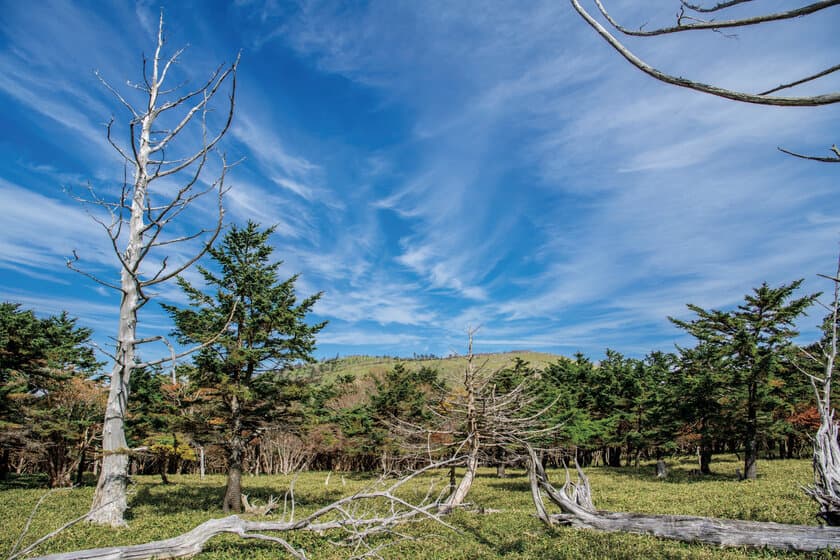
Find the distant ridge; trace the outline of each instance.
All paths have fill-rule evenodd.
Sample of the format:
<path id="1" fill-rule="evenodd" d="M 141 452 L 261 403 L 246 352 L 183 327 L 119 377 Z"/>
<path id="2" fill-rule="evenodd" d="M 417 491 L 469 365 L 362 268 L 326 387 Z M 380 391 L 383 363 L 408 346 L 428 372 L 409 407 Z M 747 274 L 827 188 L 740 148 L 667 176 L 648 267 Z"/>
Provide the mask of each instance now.
<path id="1" fill-rule="evenodd" d="M 408 369 L 418 369 L 424 366 L 437 369 L 448 383 L 455 379 L 462 373 L 466 363 L 466 357 L 462 355 L 443 357 L 432 357 L 421 355 L 414 357 L 402 357 L 354 355 L 322 360 L 314 364 L 309 364 L 301 367 L 300 371 L 322 376 L 326 380 L 348 375 L 353 375 L 359 383 L 373 376 L 379 376 L 391 369 L 397 363 L 404 363 Z M 514 350 L 504 352 L 475 354 L 478 365 L 492 371 L 512 365 L 517 357 L 521 358 L 537 369 L 542 369 L 549 364 L 568 358 L 563 355 L 525 350 Z"/>

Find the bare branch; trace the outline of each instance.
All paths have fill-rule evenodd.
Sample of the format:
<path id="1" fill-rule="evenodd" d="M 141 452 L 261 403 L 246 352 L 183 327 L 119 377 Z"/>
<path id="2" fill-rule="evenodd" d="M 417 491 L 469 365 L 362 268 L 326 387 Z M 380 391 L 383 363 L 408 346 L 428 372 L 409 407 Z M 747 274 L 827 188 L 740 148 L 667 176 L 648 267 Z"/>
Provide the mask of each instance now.
<path id="1" fill-rule="evenodd" d="M 709 13 L 725 9 L 737 5 L 750 2 L 753 0 L 731 0 L 724 2 L 722 2 L 714 6 L 708 8 L 693 4 L 690 3 L 685 0 L 681 0 L 681 4 L 688 9 L 701 13 Z"/>
<path id="2" fill-rule="evenodd" d="M 839 64 L 812 75 L 790 83 L 782 84 L 772 89 L 759 93 L 759 95 L 768 95 L 779 91 L 797 86 L 807 82 L 815 80 L 840 70 L 840 64 Z"/>
<path id="3" fill-rule="evenodd" d="M 159 275 L 152 279 L 147 281 L 138 281 L 138 286 L 142 288 L 168 281 L 169 279 L 173 278 L 191 266 L 203 256 L 212 246 L 221 231 L 223 226 L 224 212 L 222 201 L 224 193 L 223 185 L 224 177 L 224 170 L 223 175 L 219 182 L 218 209 L 218 215 L 216 227 L 212 231 L 210 238 L 205 242 L 200 250 L 184 263 L 165 275 Z"/>
<path id="4" fill-rule="evenodd" d="M 166 63 L 162 71 L 159 79 L 156 85 L 158 89 L 162 86 L 164 82 L 169 69 L 173 63 L 175 63 L 180 56 L 184 52 L 185 48 L 184 47 L 177 50 L 169 59 Z M 161 95 L 166 92 L 160 91 Z"/>
<path id="5" fill-rule="evenodd" d="M 791 151 L 781 147 L 776 147 L 779 151 L 798 158 L 826 163 L 840 163 L 840 151 L 836 145 L 832 145 L 831 150 L 837 155 L 833 156 L 814 156 Z"/>
<path id="6" fill-rule="evenodd" d="M 607 11 L 600 0 L 594 0 L 599 10 L 612 26 L 626 35 L 646 37 L 695 30 L 715 30 L 727 28 L 742 27 L 761 24 L 768 22 L 796 18 L 811 14 L 839 4 L 840 0 L 824 0 L 805 6 L 787 11 L 733 20 L 708 21 L 693 20 L 697 23 L 685 24 L 679 23 L 675 26 L 648 30 L 631 30 L 619 24 Z"/>
<path id="7" fill-rule="evenodd" d="M 654 68 L 635 55 L 617 39 L 582 7 L 579 0 L 570 0 L 571 4 L 586 22 L 622 56 L 635 67 L 654 78 L 663 82 L 689 89 L 741 102 L 763 105 L 801 107 L 809 107 L 826 105 L 840 102 L 840 91 L 821 95 L 798 97 L 770 97 L 731 90 L 667 74 Z M 833 0 L 834 3 L 840 3 L 840 0 Z"/>
<path id="8" fill-rule="evenodd" d="M 165 147 L 192 119 L 196 112 L 203 110 L 212 99 L 230 74 L 232 77 L 232 92 L 235 91 L 236 80 L 235 79 L 236 70 L 240 59 L 237 56 L 237 60 L 216 79 L 215 83 L 209 91 L 206 89 L 200 90 L 203 94 L 203 99 L 192 107 L 175 127 L 161 140 L 150 147 L 150 153 L 154 153 L 159 151 Z M 215 140 L 205 147 L 205 150 L 212 149 L 213 145 L 223 136 L 229 126 L 232 119 L 232 107 L 226 124 Z M 175 106 L 179 105 L 180 100 L 175 102 Z M 233 106 L 233 99 L 231 99 L 231 106 Z"/>
<path id="9" fill-rule="evenodd" d="M 66 259 L 66 265 L 69 269 L 81 274 L 101 285 L 117 291 L 122 291 L 122 288 L 111 283 L 107 282 L 88 272 L 78 268 L 75 265 L 80 259 L 75 250 L 73 250 L 73 257 Z"/>
<path id="10" fill-rule="evenodd" d="M 165 336 L 155 337 L 158 341 L 162 341 L 167 345 L 170 350 L 170 357 L 157 359 L 152 361 L 138 363 L 134 366 L 139 369 L 153 367 L 165 363 L 172 363 L 174 368 L 175 362 L 179 359 L 194 353 L 213 344 L 224 334 L 231 322 L 237 309 L 236 301 L 234 302 L 229 315 L 221 329 L 212 337 L 206 341 L 187 350 L 180 353 L 175 353 L 174 347 Z M 147 343 L 153 340 L 148 338 Z"/>
<path id="11" fill-rule="evenodd" d="M 201 551 L 207 541 L 217 535 L 226 533 L 280 544 L 297 558 L 306 558 L 304 550 L 295 550 L 285 539 L 263 534 L 268 532 L 283 533 L 302 531 L 321 534 L 327 531 L 341 530 L 346 532 L 348 541 L 372 551 L 377 549 L 363 544 L 366 538 L 381 534 L 393 534 L 393 528 L 401 524 L 422 519 L 428 519 L 457 533 L 457 528 L 443 520 L 436 511 L 437 503 L 431 502 L 413 504 L 396 495 L 396 491 L 404 484 L 415 477 L 432 469 L 440 469 L 447 462 L 440 462 L 410 474 L 382 488 L 382 478 L 372 487 L 336 501 L 299 520 L 262 521 L 249 521 L 236 516 L 208 520 L 186 533 L 168 539 L 135 545 L 121 546 L 54 554 L 43 557 L 39 560 L 76 560 L 80 558 L 109 560 L 128 559 L 138 560 L 157 557 L 175 558 L 194 555 Z M 377 513 L 376 509 L 359 508 L 365 504 L 382 504 L 386 513 Z M 40 542 L 25 551 L 30 552 Z"/>
<path id="12" fill-rule="evenodd" d="M 219 65 L 204 84 L 197 88 L 187 93 L 176 99 L 167 102 L 160 106 L 157 110 L 158 115 L 185 103 L 194 97 L 208 90 L 216 79 L 224 65 Z M 175 88 L 172 91 L 179 89 Z M 165 92 L 161 92 L 163 95 Z M 171 93 L 171 91 L 166 92 Z"/>
<path id="13" fill-rule="evenodd" d="M 6 560 L 13 560 L 24 557 L 45 542 L 51 539 L 65 530 L 85 519 L 90 512 L 88 512 L 83 515 L 71 520 L 55 530 L 40 538 L 30 545 L 17 553 L 9 556 Z M 102 507 L 109 505 L 108 503 L 99 506 Z"/>
<path id="14" fill-rule="evenodd" d="M 102 77 L 98 70 L 95 70 L 94 73 L 99 80 L 120 102 L 123 105 L 129 110 L 135 119 L 139 119 L 141 117 L 138 113 L 130 103 L 114 88 Z"/>
<path id="15" fill-rule="evenodd" d="M 203 148 L 192 156 L 186 159 L 179 165 L 164 171 L 158 171 L 153 178 L 158 178 L 163 177 L 177 173 L 186 168 L 205 154 L 214 148 L 215 146 L 227 132 L 231 124 L 234 112 L 235 102 L 236 76 L 235 68 L 239 61 L 238 57 L 233 67 L 234 71 L 230 74 L 232 83 L 231 89 L 229 109 L 227 119 L 221 131 L 210 142 L 206 142 Z"/>
<path id="16" fill-rule="evenodd" d="M 134 164 L 135 160 L 128 156 L 124 151 L 113 139 L 111 134 L 112 130 L 112 126 L 114 121 L 113 116 L 109 121 L 106 127 L 106 137 L 109 143 L 118 153 L 122 157 L 129 163 Z"/>
<path id="17" fill-rule="evenodd" d="M 608 532 L 618 531 L 652 535 L 663 538 L 685 542 L 697 542 L 722 546 L 743 546 L 809 552 L 840 548 L 840 528 L 735 520 L 679 515 L 663 515 L 601 511 L 595 509 L 591 502 L 589 482 L 578 467 L 579 482 L 573 483 L 568 479 L 562 490 L 558 491 L 550 484 L 534 452 L 530 449 L 529 474 L 534 502 L 540 518 L 549 525 L 566 525 Z M 562 513 L 548 515 L 542 502 L 541 490 L 561 509 Z"/>

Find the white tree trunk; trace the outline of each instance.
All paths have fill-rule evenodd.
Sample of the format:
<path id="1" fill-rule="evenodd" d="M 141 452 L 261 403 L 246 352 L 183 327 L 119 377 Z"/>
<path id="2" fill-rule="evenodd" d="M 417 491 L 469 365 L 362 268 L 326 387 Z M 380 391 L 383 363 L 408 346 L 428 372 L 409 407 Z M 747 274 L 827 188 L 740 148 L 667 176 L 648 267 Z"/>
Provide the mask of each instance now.
<path id="1" fill-rule="evenodd" d="M 112 370 L 103 428 L 103 452 L 102 467 L 88 520 L 95 523 L 116 526 L 124 525 L 124 513 L 127 507 L 127 487 L 129 452 L 125 435 L 125 422 L 129 391 L 130 376 L 135 366 L 135 348 L 138 301 L 138 285 L 137 270 L 142 243 L 143 214 L 145 205 L 147 181 L 145 167 L 148 161 L 148 137 L 152 119 L 148 116 L 144 120 L 135 179 L 134 195 L 132 201 L 128 245 L 124 255 L 124 265 L 121 272 L 121 286 L 123 293 L 120 309 L 118 330 L 117 357 Z"/>
<path id="2" fill-rule="evenodd" d="M 478 466 L 480 447 L 480 435 L 478 427 L 478 412 L 476 404 L 477 390 L 476 368 L 474 364 L 473 343 L 474 330 L 469 330 L 468 335 L 468 352 L 464 380 L 464 387 L 466 394 L 465 408 L 466 412 L 465 424 L 469 447 L 469 451 L 466 462 L 466 470 L 464 475 L 456 488 L 446 501 L 440 510 L 447 512 L 462 504 L 468 494 L 475 477 Z"/>
<path id="3" fill-rule="evenodd" d="M 88 521 L 116 526 L 124 525 L 124 513 L 127 507 L 126 492 L 130 451 L 125 436 L 125 421 L 128 408 L 130 379 L 133 369 L 148 367 L 186 355 L 195 349 L 152 362 L 137 363 L 137 345 L 160 340 L 161 336 L 140 340 L 137 336 L 138 310 L 150 300 L 143 290 L 175 277 L 201 257 L 216 239 L 223 222 L 222 197 L 224 193 L 224 179 L 228 166 L 222 156 L 222 173 L 209 189 L 195 190 L 208 155 L 230 127 L 234 107 L 235 75 L 238 60 L 223 72 L 221 66 L 202 87 L 173 99 L 176 89 L 165 89 L 164 83 L 168 71 L 183 51 L 178 51 L 167 60 L 160 59 L 164 42 L 163 18 L 161 14 L 157 45 L 149 73 L 144 75 L 144 86 L 137 86 L 148 95 L 147 104 L 139 111 L 101 78 L 104 84 L 130 112 L 131 150 L 123 149 L 112 140 L 110 124 L 107 139 L 134 171 L 133 183 L 124 185 L 120 201 L 108 204 L 96 197 L 81 202 L 99 205 L 107 210 L 111 217 L 111 224 L 95 219 L 107 231 L 121 266 L 119 285 L 103 281 L 88 273 L 84 274 L 102 284 L 119 291 L 121 296 L 116 348 L 103 427 L 103 454 L 98 483 Z M 218 192 L 218 219 L 215 227 L 180 237 L 161 239 L 161 232 L 197 198 L 213 190 Z M 152 249 L 198 239 L 204 243 L 184 262 L 169 268 L 166 258 L 160 258 L 157 273 L 142 269 Z M 209 138 L 206 118 L 211 100 L 230 75 L 232 81 L 228 118 L 216 136 Z M 166 149 L 197 115 L 200 121 L 201 143 L 187 156 L 171 160 L 165 160 Z M 182 172 L 190 174 L 174 195 L 165 200 L 149 198 L 150 185 L 156 180 Z M 156 122 L 162 113 L 180 109 L 182 113 L 173 128 L 164 129 Z M 67 266 L 74 268 L 77 256 Z"/>

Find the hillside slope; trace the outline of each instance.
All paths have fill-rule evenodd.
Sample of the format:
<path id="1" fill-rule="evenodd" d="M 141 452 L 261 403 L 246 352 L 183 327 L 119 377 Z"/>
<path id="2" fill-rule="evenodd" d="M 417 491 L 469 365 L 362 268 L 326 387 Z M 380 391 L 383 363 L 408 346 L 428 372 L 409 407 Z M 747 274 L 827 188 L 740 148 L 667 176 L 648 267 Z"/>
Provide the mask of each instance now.
<path id="1" fill-rule="evenodd" d="M 402 362 L 410 369 L 418 369 L 424 366 L 438 370 L 448 385 L 460 377 L 466 365 L 467 358 L 461 355 L 444 358 L 415 359 L 383 356 L 351 356 L 327 360 L 305 366 L 301 369 L 314 374 L 322 376 L 325 381 L 352 374 L 359 383 L 373 376 L 379 376 L 390 370 L 397 363 Z M 525 350 L 499 353 L 475 354 L 475 364 L 490 372 L 512 365 L 517 357 L 524 360 L 537 369 L 541 369 L 550 363 L 553 363 L 565 357 L 555 354 L 529 351 Z"/>

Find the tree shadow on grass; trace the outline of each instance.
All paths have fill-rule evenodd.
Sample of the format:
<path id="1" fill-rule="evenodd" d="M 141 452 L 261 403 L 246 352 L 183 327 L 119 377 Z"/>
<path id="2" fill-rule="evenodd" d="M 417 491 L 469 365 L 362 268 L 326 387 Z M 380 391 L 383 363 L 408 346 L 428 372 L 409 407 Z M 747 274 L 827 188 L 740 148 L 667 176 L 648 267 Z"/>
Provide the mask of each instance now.
<path id="1" fill-rule="evenodd" d="M 0 491 L 15 489 L 49 489 L 48 477 L 45 473 L 23 474 L 10 473 L 7 479 L 0 481 Z M 73 484 L 72 488 L 87 487 L 95 487 L 97 483 L 97 476 L 92 473 L 84 473 L 81 485 Z"/>
<path id="2" fill-rule="evenodd" d="M 8 475 L 8 479 L 0 480 L 0 491 L 4 490 L 19 489 L 36 489 L 48 487 L 48 477 L 44 473 L 30 474 L 15 474 L 13 473 Z"/>
<path id="3" fill-rule="evenodd" d="M 498 478 L 490 482 L 484 483 L 493 488 L 513 492 L 530 492 L 530 484 L 527 479 L 519 478 Z"/>
<path id="4" fill-rule="evenodd" d="M 602 476 L 613 478 L 619 478 L 645 482 L 658 482 L 664 484 L 687 484 L 714 482 L 737 482 L 739 479 L 735 472 L 734 468 L 730 471 L 729 467 L 718 467 L 722 470 L 717 471 L 713 470 L 709 475 L 679 468 L 673 468 L 669 466 L 667 476 L 663 479 L 657 478 L 655 468 L 614 467 L 597 467 L 597 471 L 587 471 L 587 474 L 597 473 Z M 564 480 L 565 475 L 561 471 L 553 471 L 550 475 L 553 480 Z M 571 471 L 572 480 L 576 479 L 575 472 Z"/>
<path id="5" fill-rule="evenodd" d="M 226 486 L 175 484 L 168 485 L 144 483 L 137 485 L 137 490 L 130 502 L 129 517 L 132 511 L 147 506 L 160 515 L 166 515 L 192 511 L 205 511 L 220 514 L 222 510 L 222 503 Z M 338 488 L 334 489 L 320 490 L 314 493 L 306 492 L 295 492 L 295 504 L 300 507 L 328 505 L 346 495 Z M 244 488 L 243 492 L 254 506 L 264 504 L 273 496 L 282 503 L 287 489 L 274 489 L 266 487 Z"/>
<path id="6" fill-rule="evenodd" d="M 547 530 L 544 526 L 534 523 L 532 528 L 529 523 L 528 530 L 517 530 L 523 527 L 512 530 L 506 523 L 493 519 L 496 513 L 489 513 L 485 515 L 473 512 L 463 512 L 459 516 L 457 527 L 465 533 L 470 534 L 476 542 L 492 551 L 492 557 L 498 558 L 509 556 L 519 558 L 526 554 L 535 536 L 534 531 L 542 531 Z M 548 527 L 549 532 L 554 530 Z"/>

